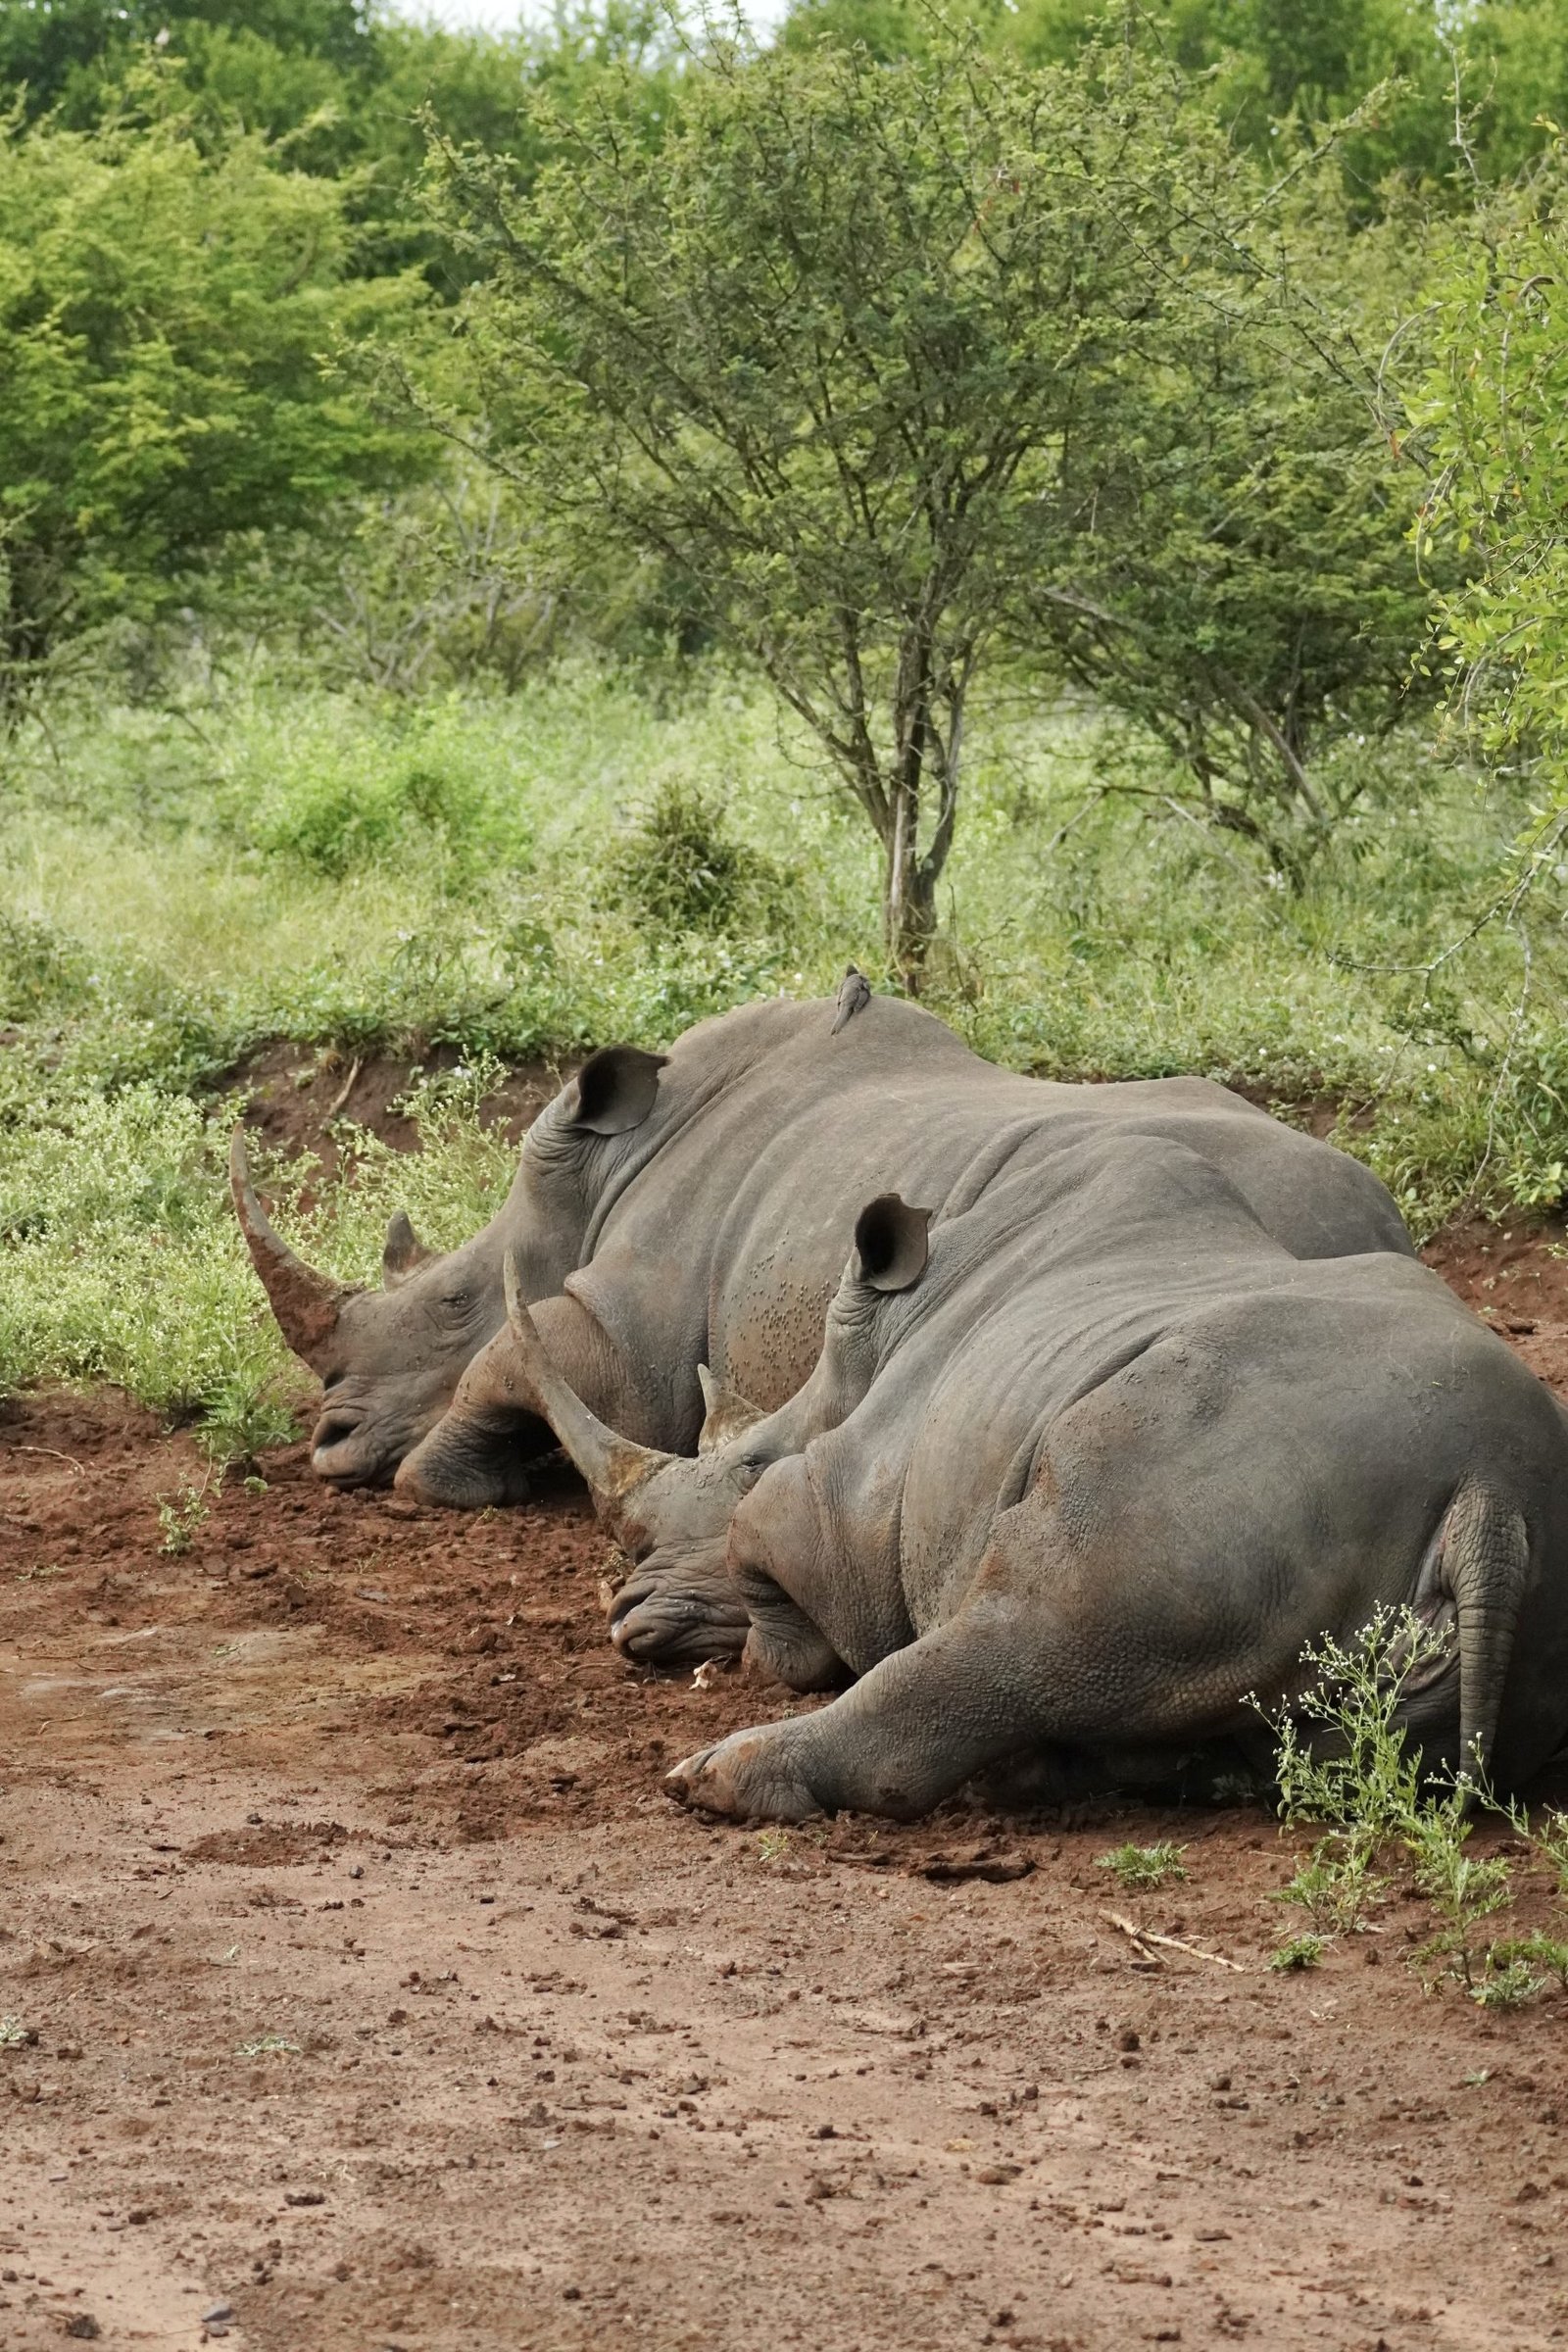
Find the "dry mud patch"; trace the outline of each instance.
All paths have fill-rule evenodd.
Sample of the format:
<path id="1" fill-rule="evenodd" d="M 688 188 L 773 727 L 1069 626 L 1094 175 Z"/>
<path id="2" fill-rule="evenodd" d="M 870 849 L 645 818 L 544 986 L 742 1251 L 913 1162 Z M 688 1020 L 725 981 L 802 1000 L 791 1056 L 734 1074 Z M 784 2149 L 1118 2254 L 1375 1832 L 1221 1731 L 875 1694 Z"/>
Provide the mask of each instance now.
<path id="1" fill-rule="evenodd" d="M 629 1674 L 602 1641 L 603 1539 L 564 1481 L 518 1511 L 469 1520 L 318 1490 L 296 1448 L 270 1458 L 264 1494 L 231 1477 L 180 1556 L 162 1552 L 157 1501 L 202 1474 L 191 1444 L 110 1396 L 17 1400 L 0 1423 L 0 2013 L 24 2038 L 0 2049 L 0 2345 L 24 2352 L 72 2339 L 178 2348 L 220 2338 L 264 2352 L 810 2345 L 822 2352 L 961 2346 L 1529 2347 L 1568 2334 L 1568 2092 L 1561 1999 L 1493 2020 L 1452 1996 L 1424 1996 L 1403 1956 L 1424 1929 L 1407 1905 L 1303 1979 L 1267 1973 L 1291 1849 L 1258 1813 L 1122 1809 L 1001 1820 L 957 1805 L 912 1830 L 849 1819 L 787 1838 L 704 1825 L 667 1805 L 660 1768 L 712 1735 L 779 1710 L 778 1694 L 725 1676 L 708 1690 Z M 1479 1300 L 1557 1346 L 1560 1276 L 1494 1264 L 1471 1238 Z M 1190 1881 L 1148 1897 L 1122 1895 L 1095 1863 L 1115 1841 L 1187 1840 Z M 1134 1946 L 1113 1910 L 1220 1958 Z"/>

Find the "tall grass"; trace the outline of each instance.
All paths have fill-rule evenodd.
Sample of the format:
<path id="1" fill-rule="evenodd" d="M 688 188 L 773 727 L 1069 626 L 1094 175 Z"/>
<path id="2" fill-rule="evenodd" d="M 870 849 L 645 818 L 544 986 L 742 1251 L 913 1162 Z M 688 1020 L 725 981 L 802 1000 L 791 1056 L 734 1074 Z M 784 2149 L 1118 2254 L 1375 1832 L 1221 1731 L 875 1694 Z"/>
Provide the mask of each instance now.
<path id="1" fill-rule="evenodd" d="M 178 708 L 57 707 L 0 753 L 0 1382 L 108 1376 L 169 1410 L 205 1412 L 233 1445 L 287 1405 L 288 1382 L 225 1209 L 217 1147 L 223 1078 L 248 1046 L 267 1036 L 420 1055 L 437 1043 L 516 1059 L 620 1037 L 652 1044 L 757 993 L 830 991 L 848 957 L 878 968 L 877 859 L 862 823 L 768 702 L 718 667 L 649 680 L 568 666 L 512 698 L 454 692 L 412 707 L 341 693 L 265 667 L 188 687 Z M 1073 1078 L 1203 1071 L 1288 1105 L 1326 1096 L 1345 1107 L 1339 1138 L 1380 1167 L 1419 1230 L 1472 1195 L 1490 1205 L 1554 1203 L 1568 1183 L 1563 946 L 1539 907 L 1528 958 L 1519 925 L 1490 924 L 1460 955 L 1437 961 L 1497 891 L 1523 812 L 1414 738 L 1342 754 L 1367 763 L 1360 806 L 1293 896 L 1244 843 L 1197 823 L 1156 753 L 1076 711 L 997 708 L 980 715 L 928 1001 L 994 1058 Z M 451 1103 L 428 1104 L 419 1173 L 374 1152 L 318 1205 L 309 1239 L 323 1257 L 369 1271 L 396 1176 L 439 1237 L 476 1223 L 505 1180 L 505 1155 Z"/>

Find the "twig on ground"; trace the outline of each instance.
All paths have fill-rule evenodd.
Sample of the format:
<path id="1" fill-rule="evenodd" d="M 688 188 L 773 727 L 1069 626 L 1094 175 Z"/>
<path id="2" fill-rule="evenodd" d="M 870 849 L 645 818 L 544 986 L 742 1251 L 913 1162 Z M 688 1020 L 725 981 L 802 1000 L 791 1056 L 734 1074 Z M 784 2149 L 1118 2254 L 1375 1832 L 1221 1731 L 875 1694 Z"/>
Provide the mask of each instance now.
<path id="1" fill-rule="evenodd" d="M 325 1122 L 328 1123 L 342 1111 L 361 1073 L 363 1059 L 357 1055 L 351 1063 L 347 1078 L 325 1114 Z"/>
<path id="2" fill-rule="evenodd" d="M 77 1475 L 86 1475 L 85 1466 L 75 1458 L 56 1448 L 27 1445 L 23 1445 L 16 1449 L 21 1452 L 49 1456 L 65 1462 L 74 1470 Z"/>
<path id="3" fill-rule="evenodd" d="M 1154 1946 L 1178 1950 L 1237 1973 L 1248 1973 L 1245 1965 L 1185 1940 L 1140 1927 L 1123 1915 L 1113 1912 L 1106 1912 L 1102 1915 L 1140 1947 Z"/>

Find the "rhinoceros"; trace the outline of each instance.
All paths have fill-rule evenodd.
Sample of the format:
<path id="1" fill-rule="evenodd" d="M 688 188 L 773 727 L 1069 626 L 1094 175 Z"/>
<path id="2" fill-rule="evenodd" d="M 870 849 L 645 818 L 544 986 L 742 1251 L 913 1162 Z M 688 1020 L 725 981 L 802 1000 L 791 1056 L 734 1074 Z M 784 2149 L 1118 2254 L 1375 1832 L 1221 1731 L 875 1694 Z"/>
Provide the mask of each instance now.
<path id="1" fill-rule="evenodd" d="M 766 1409 L 782 1404 L 810 1371 L 843 1259 L 844 1237 L 865 1193 L 899 1184 L 956 1208 L 1046 1136 L 1054 1151 L 1091 1132 L 1106 1139 L 1166 1136 L 1227 1173 L 1282 1249 L 1305 1259 L 1348 1250 L 1409 1254 L 1410 1243 L 1390 1196 L 1369 1170 L 1207 1081 L 1185 1079 L 1082 1087 L 1016 1077 L 978 1058 L 941 1024 L 909 1004 L 874 998 L 844 1024 L 840 1003 L 763 1005 L 709 1023 L 681 1041 L 658 1074 L 647 1122 L 593 1144 L 587 1161 L 598 1202 L 590 1221 L 564 1219 L 586 1258 L 536 1310 L 550 1352 L 587 1402 L 635 1442 L 677 1452 L 693 1445 L 704 1413 L 698 1367 Z M 525 1452 L 545 1436 L 505 1329 L 463 1371 L 451 1409 L 402 1464 L 399 1490 L 429 1501 L 473 1507 L 508 1496 Z M 635 1577 L 615 1602 L 614 1639 L 631 1657 L 669 1664 L 733 1653 L 745 1640 L 746 1621 L 725 1579 L 693 1585 Z M 545 1212 L 545 1176 L 585 1164 L 570 1088 L 529 1133 L 514 1201 L 481 1244 L 487 1265 L 505 1235 Z M 518 1264 L 522 1298 L 541 1301 L 542 1253 L 525 1242 Z"/>
<path id="2" fill-rule="evenodd" d="M 691 1446 L 704 1414 L 696 1367 L 703 1360 L 765 1407 L 784 1402 L 810 1370 L 857 1205 L 889 1186 L 939 1200 L 1002 1163 L 1043 1116 L 1181 1133 L 1240 1184 L 1269 1230 L 1298 1256 L 1411 1248 L 1392 1199 L 1370 1171 L 1206 1081 L 1183 1079 L 1085 1088 L 1020 1078 L 981 1060 L 936 1018 L 904 1002 L 873 997 L 843 1023 L 841 999 L 761 1002 L 699 1024 L 662 1056 L 620 1045 L 594 1054 L 531 1125 L 507 1201 L 479 1235 L 443 1256 L 424 1250 L 401 1214 L 388 1232 L 381 1292 L 351 1290 L 309 1268 L 281 1242 L 257 1201 L 236 1133 L 231 1177 L 240 1225 L 286 1340 L 322 1380 L 324 1397 L 311 1451 L 317 1474 L 339 1485 L 385 1483 L 404 1465 L 405 1488 L 431 1500 L 476 1507 L 513 1498 L 547 1433 L 512 1394 L 510 1342 L 486 1346 L 504 1327 L 502 1260 L 513 1250 L 552 1351 L 587 1398 L 638 1442 L 676 1450 Z M 438 1429 L 470 1363 L 460 1408 Z"/>
<path id="3" fill-rule="evenodd" d="M 717 1814 L 789 1821 L 839 1807 L 910 1818 L 987 1769 L 1031 1761 L 1077 1785 L 1154 1777 L 1194 1744 L 1256 1733 L 1255 1697 L 1277 1702 L 1299 1690 L 1303 1647 L 1326 1634 L 1348 1642 L 1382 1609 L 1412 1609 L 1441 1644 L 1404 1698 L 1427 1761 L 1519 1786 L 1568 1732 L 1568 1420 L 1547 1391 L 1427 1269 L 1394 1251 L 1303 1261 L 1272 1236 L 1232 1175 L 1169 1135 L 1080 1130 L 1064 1149 L 1045 1134 L 937 1220 L 890 1195 L 863 1208 L 811 1376 L 789 1405 L 767 1416 L 719 1392 L 696 1461 L 675 1461 L 628 1444 L 576 1397 L 516 1304 L 516 1348 L 534 1393 L 635 1551 L 669 1583 L 700 1587 L 722 1563 L 751 1621 L 747 1655 L 798 1691 L 852 1686 L 822 1710 L 739 1733 L 674 1768 L 673 1792 Z"/>

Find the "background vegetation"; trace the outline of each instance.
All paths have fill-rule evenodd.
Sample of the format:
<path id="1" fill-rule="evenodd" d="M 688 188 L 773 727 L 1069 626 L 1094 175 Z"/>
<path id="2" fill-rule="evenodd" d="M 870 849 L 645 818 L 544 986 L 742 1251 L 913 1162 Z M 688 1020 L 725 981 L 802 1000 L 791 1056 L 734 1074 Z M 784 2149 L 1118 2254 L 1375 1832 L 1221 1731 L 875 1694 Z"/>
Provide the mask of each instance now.
<path id="1" fill-rule="evenodd" d="M 1068 1077 L 1203 1070 L 1322 1125 L 1380 1168 L 1420 1232 L 1466 1206 L 1544 1213 L 1568 1191 L 1562 381 L 1559 114 L 1568 97 L 1568 2 L 1194 0 L 1102 12 L 1063 0 L 940 16 L 901 0 L 799 5 L 770 52 L 617 4 L 507 39 L 458 36 L 332 0 L 167 8 L 0 4 L 0 1384 L 109 1376 L 240 1452 L 279 1427 L 289 1386 L 227 1217 L 217 1145 L 255 1046 L 459 1061 L 418 1096 L 424 1152 L 401 1163 L 362 1134 L 332 1186 L 273 1169 L 318 1258 L 367 1275 L 400 1198 L 439 1241 L 469 1231 L 506 1180 L 508 1153 L 473 1117 L 495 1059 L 551 1059 L 614 1035 L 652 1042 L 760 991 L 828 991 L 848 958 L 921 995 L 992 1056 Z"/>

